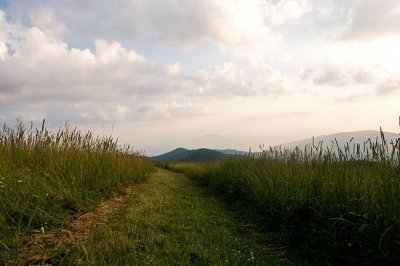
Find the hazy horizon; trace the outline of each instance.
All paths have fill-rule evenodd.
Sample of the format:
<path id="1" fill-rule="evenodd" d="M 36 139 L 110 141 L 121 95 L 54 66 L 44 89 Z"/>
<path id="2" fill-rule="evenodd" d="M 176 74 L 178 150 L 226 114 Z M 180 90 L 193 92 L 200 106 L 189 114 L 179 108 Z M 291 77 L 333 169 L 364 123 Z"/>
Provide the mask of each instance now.
<path id="1" fill-rule="evenodd" d="M 159 154 L 188 141 L 210 134 L 222 136 L 221 145 L 232 143 L 237 147 L 220 147 L 245 150 L 257 147 L 261 144 L 274 145 L 320 135 L 369 129 L 399 132 L 400 68 L 400 2 L 395 0 L 237 0 L 205 1 L 185 0 L 146 1 L 140 0 L 95 1 L 37 0 L 0 0 L 0 123 L 12 124 L 18 117 L 38 124 L 45 117 L 49 128 L 60 127 L 66 121 L 83 130 L 91 130 L 98 134 L 113 135 L 123 143 L 129 143 L 136 149 L 152 155 Z"/>
<path id="2" fill-rule="evenodd" d="M 271 146 L 275 146 L 284 145 L 284 147 L 292 149 L 300 143 L 302 147 L 306 142 L 310 143 L 314 136 L 317 144 L 319 142 L 318 138 L 324 139 L 323 147 L 332 145 L 331 144 L 329 136 L 344 135 L 338 138 L 340 146 L 352 140 L 352 143 L 356 142 L 361 144 L 373 135 L 380 136 L 379 130 L 361 130 L 363 131 L 339 132 L 335 132 L 331 134 L 310 135 L 303 138 L 291 139 L 275 143 L 266 141 L 263 142 L 255 140 L 247 140 L 231 138 L 224 136 L 210 134 L 187 139 L 182 139 L 155 146 L 148 146 L 147 150 L 143 150 L 149 157 L 166 153 L 178 148 L 193 149 L 207 148 L 217 150 L 230 149 L 247 152 L 250 150 L 253 152 L 261 151 L 261 148 L 267 149 Z M 387 141 L 399 137 L 399 133 L 384 131 Z M 374 137 L 370 139 L 374 141 Z"/>

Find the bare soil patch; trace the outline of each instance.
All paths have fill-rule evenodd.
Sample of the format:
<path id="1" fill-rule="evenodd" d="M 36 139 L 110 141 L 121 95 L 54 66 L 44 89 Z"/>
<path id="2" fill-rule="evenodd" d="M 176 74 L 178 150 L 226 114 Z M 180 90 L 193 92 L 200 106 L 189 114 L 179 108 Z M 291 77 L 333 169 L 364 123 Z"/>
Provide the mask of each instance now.
<path id="1" fill-rule="evenodd" d="M 40 233 L 33 235 L 31 239 L 25 244 L 22 251 L 23 257 L 17 261 L 16 265 L 44 265 L 48 264 L 52 254 L 67 247 L 67 246 L 77 244 L 86 240 L 91 234 L 95 230 L 99 227 L 107 223 L 111 215 L 115 212 L 125 207 L 125 204 L 127 197 L 135 192 L 136 187 L 130 187 L 121 191 L 117 197 L 103 202 L 98 205 L 95 210 L 85 213 L 69 224 L 64 228 L 51 232 Z"/>

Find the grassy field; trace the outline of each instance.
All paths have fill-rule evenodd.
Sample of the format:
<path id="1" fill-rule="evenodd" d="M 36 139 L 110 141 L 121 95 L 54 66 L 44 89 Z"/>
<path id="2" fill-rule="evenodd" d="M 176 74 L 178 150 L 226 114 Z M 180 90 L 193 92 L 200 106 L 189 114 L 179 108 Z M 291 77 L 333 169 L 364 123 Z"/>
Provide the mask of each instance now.
<path id="1" fill-rule="evenodd" d="M 186 174 L 199 185 L 207 188 L 207 194 L 182 175 L 156 169 L 148 159 L 126 146 L 122 147 L 110 137 L 95 137 L 89 132 L 82 132 L 67 125 L 62 129 L 52 132 L 46 129 L 44 123 L 39 129 L 27 128 L 21 123 L 13 127 L 4 126 L 0 138 L 0 264 L 14 262 L 21 257 L 24 245 L 33 234 L 65 227 L 71 221 L 96 207 L 98 203 L 114 196 L 122 189 L 135 185 L 133 194 L 127 196 L 126 208 L 115 213 L 111 222 L 90 233 L 89 240 L 63 248 L 50 259 L 53 264 L 78 264 L 112 265 L 131 264 L 177 265 L 269 265 L 275 263 L 262 247 L 273 235 L 279 244 L 272 246 L 285 247 L 306 264 L 400 265 L 400 141 L 387 142 L 382 134 L 382 140 L 366 141 L 363 146 L 347 144 L 342 148 L 337 144 L 322 150 L 322 143 L 291 151 L 278 148 L 271 148 L 260 153 L 209 163 L 164 164 L 162 167 Z M 245 222 L 256 227 L 257 237 L 253 238 L 251 233 L 227 208 L 238 205 L 250 210 L 242 213 L 253 215 Z M 260 230 L 266 233 L 260 237 Z"/>
<path id="2" fill-rule="evenodd" d="M 75 128 L 71 129 L 68 125 L 56 132 L 52 132 L 46 129 L 44 123 L 39 129 L 27 128 L 21 123 L 11 128 L 5 125 L 0 133 L 0 264 L 14 260 L 19 256 L 22 246 L 33 233 L 50 230 L 61 227 L 81 214 L 91 209 L 100 201 L 116 194 L 120 189 L 143 181 L 155 168 L 146 158 L 137 153 L 131 151 L 130 147 L 121 147 L 110 137 L 95 137 L 89 132 L 81 132 Z"/>
<path id="3" fill-rule="evenodd" d="M 335 147 L 322 150 L 322 144 L 300 150 L 290 151 L 273 148 L 262 153 L 208 164 L 184 164 L 166 165 L 167 168 L 186 173 L 190 177 L 216 194 L 223 196 L 231 202 L 243 202 L 257 209 L 257 219 L 262 226 L 275 233 L 283 244 L 297 251 L 305 261 L 318 264 L 339 264 L 396 265 L 400 264 L 400 145 L 398 141 L 387 143 L 382 135 L 382 141 L 371 141 L 355 146 L 353 153 L 348 143 L 342 150 Z"/>
<path id="4" fill-rule="evenodd" d="M 87 264 L 94 265 L 275 265 L 276 258 L 270 257 L 271 253 L 265 252 L 257 246 L 251 234 L 225 207 L 223 203 L 205 194 L 191 181 L 182 175 L 159 169 L 157 173 L 153 174 L 148 181 L 137 186 L 137 192 L 129 197 L 127 208 L 115 214 L 111 222 L 107 225 L 102 227 L 86 242 L 72 247 L 68 250 L 62 252 L 60 258 L 54 257 L 52 262 L 67 265 Z"/>

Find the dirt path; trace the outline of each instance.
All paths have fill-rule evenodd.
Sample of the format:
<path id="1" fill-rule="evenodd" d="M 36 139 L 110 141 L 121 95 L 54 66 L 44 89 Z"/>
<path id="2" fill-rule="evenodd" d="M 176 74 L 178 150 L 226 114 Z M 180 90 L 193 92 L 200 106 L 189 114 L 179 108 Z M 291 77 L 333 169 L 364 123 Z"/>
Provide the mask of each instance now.
<path id="1" fill-rule="evenodd" d="M 257 245 L 252 234 L 244 225 L 239 223 L 220 201 L 206 195 L 203 191 L 182 175 L 159 169 L 148 181 L 137 186 L 135 192 L 130 191 L 126 194 L 101 205 L 95 212 L 86 214 L 79 219 L 67 229 L 49 235 L 43 234 L 30 245 L 44 246 L 40 253 L 30 257 L 23 263 L 50 263 L 54 265 L 75 265 L 79 264 L 106 265 L 276 265 L 278 258 L 271 256 L 268 251 L 268 247 Z M 48 239 L 60 238 L 56 242 L 50 241 L 50 245 L 45 244 Z M 48 246 L 58 252 L 48 252 Z"/>
<path id="2" fill-rule="evenodd" d="M 31 240 L 24 246 L 22 251 L 23 257 L 16 262 L 16 265 L 35 265 L 46 264 L 51 261 L 52 254 L 60 251 L 70 245 L 75 245 L 84 241 L 99 227 L 107 223 L 112 213 L 114 213 L 125 207 L 127 198 L 135 192 L 135 187 L 131 187 L 121 191 L 118 196 L 112 199 L 105 201 L 98 205 L 96 209 L 81 215 L 78 219 L 71 223 L 66 227 L 53 232 L 45 232 L 43 231 L 33 236 Z"/>

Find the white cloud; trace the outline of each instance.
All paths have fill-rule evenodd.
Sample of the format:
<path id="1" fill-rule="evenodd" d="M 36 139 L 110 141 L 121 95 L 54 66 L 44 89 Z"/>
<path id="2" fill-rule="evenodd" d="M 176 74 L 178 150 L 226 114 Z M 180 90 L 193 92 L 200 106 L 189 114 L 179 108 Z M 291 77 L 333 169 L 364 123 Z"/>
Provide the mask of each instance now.
<path id="1" fill-rule="evenodd" d="M 116 109 L 117 116 L 123 117 L 123 118 L 128 114 L 129 114 L 131 109 L 129 107 L 122 105 L 117 104 Z"/>
<path id="2" fill-rule="evenodd" d="M 196 90 L 198 95 L 203 95 L 215 97 L 225 97 L 230 96 L 233 94 L 244 95 L 252 93 L 252 86 L 246 82 L 237 65 L 231 62 L 226 62 L 221 65 L 214 66 L 207 69 L 201 70 L 194 74 L 192 81 Z"/>
<path id="3" fill-rule="evenodd" d="M 339 65 L 326 65 L 314 80 L 315 83 L 318 84 L 338 86 L 345 86 L 354 84 L 358 84 L 373 83 L 377 81 L 377 71 L 373 69 L 369 69 L 366 67 L 359 66 Z"/>
<path id="4" fill-rule="evenodd" d="M 109 64 L 117 62 L 121 64 L 121 61 L 132 62 L 140 62 L 144 63 L 146 61 L 144 57 L 138 54 L 136 51 L 132 50 L 128 51 L 124 48 L 123 48 L 121 44 L 115 41 L 110 43 L 102 39 L 96 39 L 95 44 L 96 56 L 98 61 L 104 64 Z"/>
<path id="5" fill-rule="evenodd" d="M 312 76 L 317 84 L 324 84 L 338 86 L 345 86 L 355 84 L 373 84 L 400 75 L 400 50 L 397 48 L 400 47 L 400 35 L 396 36 L 386 36 L 366 41 L 336 41 L 326 45 L 321 49 L 325 50 L 326 57 L 325 62 L 318 67 L 313 67 L 320 70 L 313 73 L 306 73 L 310 76 Z"/>
<path id="6" fill-rule="evenodd" d="M 244 1 L 237 0 L 233 1 L 223 1 L 219 2 L 215 1 L 211 1 L 210 6 L 216 5 L 213 7 L 217 12 L 210 18 L 209 33 L 207 33 L 215 39 L 222 49 L 228 50 L 231 49 L 240 49 L 257 46 L 258 43 L 275 42 L 278 37 L 272 33 L 270 28 L 265 22 L 265 15 L 262 8 L 261 8 L 263 4 L 258 1 Z"/>
<path id="7" fill-rule="evenodd" d="M 344 40 L 355 40 L 359 39 L 364 40 L 372 39 L 380 36 L 400 33 L 400 2 L 397 0 L 371 0 L 367 1 L 363 0 L 335 0 L 337 10 L 334 11 L 341 17 L 341 21 L 347 22 L 345 29 L 339 37 Z"/>
<path id="8" fill-rule="evenodd" d="M 230 0 L 214 1 L 210 0 L 200 1 L 191 0 L 179 1 L 171 0 L 161 1 L 141 1 L 138 0 L 126 2 L 125 6 L 117 2 L 110 2 L 108 5 L 112 18 L 113 27 L 120 30 L 120 34 L 135 38 L 140 38 L 150 40 L 157 43 L 180 47 L 195 45 L 206 40 L 210 40 L 214 42 L 222 49 L 228 51 L 235 48 L 240 49 L 244 47 L 252 47 L 264 39 L 272 40 L 276 38 L 266 23 L 263 8 L 268 2 L 257 0 L 248 1 L 238 0 Z"/>
<path id="9" fill-rule="evenodd" d="M 265 65 L 260 67 L 260 73 L 253 73 L 252 77 L 236 64 L 231 62 L 226 62 L 220 65 L 211 66 L 207 69 L 203 69 L 195 73 L 189 82 L 193 83 L 192 87 L 196 88 L 196 94 L 200 96 L 205 96 L 225 99 L 234 96 L 245 96 L 268 95 L 279 95 L 283 93 L 284 80 L 281 76 L 279 72 Z"/>
<path id="10" fill-rule="evenodd" d="M 387 80 L 378 86 L 377 85 L 376 91 L 379 96 L 387 96 L 392 94 L 395 92 L 400 90 L 400 80 L 394 80 L 391 79 Z"/>
<path id="11" fill-rule="evenodd" d="M 297 19 L 304 15 L 312 9 L 312 2 L 308 0 L 281 0 L 275 5 L 269 3 L 266 7 L 266 13 L 269 18 L 272 25 L 281 25 L 291 20 Z"/>
<path id="12" fill-rule="evenodd" d="M 67 27 L 56 18 L 55 11 L 52 9 L 48 7 L 37 7 L 39 8 L 34 8 L 29 10 L 29 17 L 32 23 L 48 35 L 54 36 L 57 37 L 61 37 L 68 33 L 68 31 Z"/>
<path id="13" fill-rule="evenodd" d="M 70 116 L 77 119 L 114 118 L 119 118 L 125 109 L 115 109 L 115 102 L 121 102 L 127 105 L 135 94 L 141 94 L 145 95 L 154 93 L 150 80 L 157 79 L 157 75 L 162 71 L 161 67 L 149 62 L 145 58 L 134 51 L 123 48 L 119 43 L 100 40 L 95 41 L 95 54 L 87 49 L 77 49 L 69 48 L 67 44 L 35 27 L 27 28 L 17 24 L 13 24 L 3 21 L 6 31 L 3 31 L 4 40 L 14 52 L 10 55 L 6 55 L 7 51 L 1 53 L 2 57 L 7 56 L 6 60 L 0 60 L 0 77 L 2 81 L 0 85 L 0 98 L 2 112 L 11 112 L 10 116 L 23 109 L 28 113 L 33 113 L 39 109 L 38 116 L 51 115 L 66 117 Z M 7 29 L 18 28 L 18 35 L 13 37 L 13 31 L 7 33 Z"/>
<path id="14" fill-rule="evenodd" d="M 8 53 L 8 49 L 6 45 L 4 44 L 6 43 L 0 42 L 0 60 L 5 60 L 6 57 Z"/>
<path id="15" fill-rule="evenodd" d="M 286 78 L 282 76 L 281 72 L 278 71 L 274 69 L 268 65 L 265 64 L 260 66 L 261 75 L 260 76 L 260 80 L 258 81 L 261 87 L 261 91 L 268 94 L 272 94 L 276 96 L 278 96 L 286 93 L 287 80 Z"/>
<path id="16" fill-rule="evenodd" d="M 46 30 L 57 36 L 70 32 L 89 38 L 116 39 L 131 42 L 142 41 L 163 46 L 189 49 L 205 42 L 210 41 L 224 53 L 233 55 L 255 62 L 271 54 L 283 41 L 280 33 L 274 30 L 274 26 L 280 26 L 291 20 L 299 19 L 312 9 L 312 4 L 311 0 L 281 0 L 276 2 L 261 0 L 223 0 L 219 1 L 209 0 L 200 1 L 194 0 L 181 0 L 145 1 L 141 0 L 99 1 L 90 0 L 78 3 L 65 0 L 53 0 L 33 3 L 26 0 L 15 0 L 13 4 L 14 13 L 21 17 L 27 16 L 36 27 Z"/>
<path id="17" fill-rule="evenodd" d="M 285 112 L 322 113 L 319 120 L 299 125 L 311 132 L 317 123 L 326 128 L 323 116 L 330 112 L 334 116 L 344 116 L 344 110 L 355 118 L 357 113 L 366 114 L 371 101 L 380 101 L 373 113 L 377 117 L 389 117 L 391 110 L 398 110 L 398 103 L 391 103 L 391 109 L 384 106 L 389 97 L 376 97 L 376 95 L 392 95 L 397 91 L 400 72 L 400 34 L 397 27 L 398 3 L 392 0 L 323 0 L 319 1 L 303 0 L 167 0 L 163 1 L 147 0 L 85 1 L 51 0 L 13 0 L 0 14 L 0 113 L 2 118 L 14 118 L 19 114 L 30 119 L 46 117 L 55 121 L 83 122 L 87 125 L 99 120 L 130 124 L 171 124 L 171 131 L 184 130 L 192 120 L 200 121 L 197 129 L 214 130 L 209 125 L 211 116 L 215 127 L 228 132 L 237 129 L 237 117 L 260 114 L 267 118 L 259 123 L 249 122 L 249 131 L 266 132 L 270 114 Z M 281 127 L 285 118 L 275 119 L 275 125 L 286 130 L 294 126 Z M 342 86 L 338 90 L 329 86 Z"/>
<path id="18" fill-rule="evenodd" d="M 182 72 L 182 68 L 181 64 L 177 62 L 178 63 L 175 63 L 171 65 L 169 65 L 167 69 L 167 73 L 172 76 L 177 76 L 181 74 Z"/>
<path id="19" fill-rule="evenodd" d="M 255 84 L 246 74 L 242 67 L 235 63 L 228 62 L 197 71 L 193 74 L 184 74 L 181 64 L 177 63 L 164 67 L 146 58 L 133 49 L 127 49 L 121 43 L 97 38 L 94 42 L 94 50 L 70 48 L 66 43 L 54 35 L 47 33 L 36 27 L 26 27 L 16 23 L 4 21 L 4 29 L 17 28 L 18 36 L 14 36 L 11 32 L 3 31 L 6 37 L 5 41 L 14 52 L 9 55 L 7 45 L 2 45 L 1 59 L 6 56 L 6 60 L 0 60 L 0 95 L 1 111 L 15 117 L 22 109 L 27 113 L 39 117 L 50 116 L 56 119 L 83 121 L 139 120 L 169 118 L 199 114 L 203 114 L 204 99 L 215 99 L 271 93 L 273 86 L 279 87 L 280 80 L 275 80 L 277 71 L 263 72 L 260 84 Z M 188 104 L 188 97 L 193 101 Z M 17 103 L 10 106 L 10 102 Z"/>

